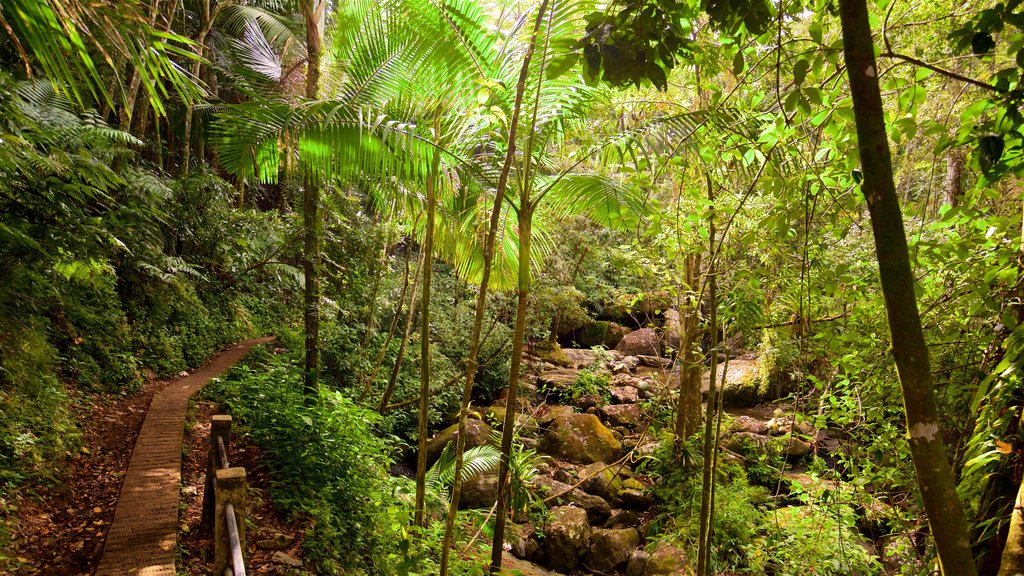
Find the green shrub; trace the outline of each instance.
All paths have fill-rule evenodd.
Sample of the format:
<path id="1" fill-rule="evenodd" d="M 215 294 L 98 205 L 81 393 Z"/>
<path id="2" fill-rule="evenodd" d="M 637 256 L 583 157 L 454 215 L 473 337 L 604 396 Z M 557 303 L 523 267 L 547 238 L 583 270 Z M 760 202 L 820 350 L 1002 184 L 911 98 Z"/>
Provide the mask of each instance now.
<path id="1" fill-rule="evenodd" d="M 279 355 L 264 368 L 237 368 L 227 380 L 218 384 L 216 393 L 223 398 L 230 411 L 260 445 L 272 478 L 272 496 L 288 513 L 311 517 L 314 525 L 305 542 L 308 557 L 322 573 L 336 573 L 340 570 L 362 570 L 374 574 L 392 573 L 393 564 L 404 557 L 399 544 L 407 541 L 408 506 L 393 495 L 392 481 L 386 473 L 392 459 L 392 446 L 373 432 L 380 416 L 357 406 L 339 392 L 324 392 L 315 406 L 306 406 L 301 391 L 301 368 Z"/>
<path id="2" fill-rule="evenodd" d="M 767 514 L 767 534 L 746 548 L 753 573 L 770 573 L 777 576 L 803 576 L 807 574 L 826 576 L 854 575 L 863 576 L 878 574 L 881 570 L 881 564 L 858 543 L 854 511 L 849 506 L 835 503 L 826 506 L 809 505 L 781 508 Z"/>

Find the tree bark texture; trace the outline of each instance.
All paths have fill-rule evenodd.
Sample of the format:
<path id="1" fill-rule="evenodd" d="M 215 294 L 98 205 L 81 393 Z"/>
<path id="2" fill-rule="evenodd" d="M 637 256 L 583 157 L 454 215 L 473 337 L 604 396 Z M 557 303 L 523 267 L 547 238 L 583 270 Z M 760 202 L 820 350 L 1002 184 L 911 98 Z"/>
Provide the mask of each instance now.
<path id="1" fill-rule="evenodd" d="M 1003 550 L 998 576 L 1024 576 L 1024 481 L 1023 479 L 1018 491 L 1010 520 L 1010 524 L 1005 546 Z"/>
<path id="2" fill-rule="evenodd" d="M 698 335 L 699 313 L 699 303 L 694 300 L 700 297 L 692 292 L 699 284 L 700 255 L 696 253 L 686 254 L 684 272 L 687 295 L 682 298 L 682 303 L 679 308 L 680 318 L 680 333 L 679 356 L 681 360 L 679 379 L 679 396 L 677 400 L 675 430 L 677 449 L 677 457 L 680 453 L 678 448 L 688 438 L 699 431 L 701 422 L 701 363 L 694 350 Z"/>
<path id="3" fill-rule="evenodd" d="M 968 536 L 967 523 L 957 494 L 940 427 L 930 370 L 929 356 L 919 316 L 902 215 L 894 184 L 891 159 L 866 0 L 840 0 L 839 6 L 844 44 L 844 56 L 851 88 L 863 175 L 862 189 L 870 213 L 882 287 L 896 366 L 903 393 L 911 455 L 939 559 L 940 569 L 946 576 L 974 576 L 976 570 Z"/>
<path id="4" fill-rule="evenodd" d="M 321 219 L 319 210 L 320 198 L 320 184 L 318 176 L 307 169 L 303 175 L 303 207 L 304 253 L 303 263 L 305 279 L 304 305 L 305 353 L 304 378 L 304 392 L 308 400 L 318 397 L 319 364 L 320 282 L 319 276 Z M 326 4 L 324 0 L 303 0 L 302 7 L 306 31 L 307 67 L 305 97 L 314 101 L 319 95 L 321 42 L 321 25 Z"/>

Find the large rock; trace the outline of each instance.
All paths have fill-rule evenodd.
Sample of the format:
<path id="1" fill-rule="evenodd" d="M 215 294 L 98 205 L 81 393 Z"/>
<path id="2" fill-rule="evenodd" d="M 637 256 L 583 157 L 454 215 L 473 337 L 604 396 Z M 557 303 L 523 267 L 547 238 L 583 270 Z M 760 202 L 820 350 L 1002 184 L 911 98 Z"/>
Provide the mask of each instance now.
<path id="1" fill-rule="evenodd" d="M 497 490 L 498 482 L 496 473 L 493 472 L 489 473 L 481 474 L 462 483 L 461 493 L 459 505 L 460 509 L 490 508 L 495 503 L 497 496 Z"/>
<path id="2" fill-rule="evenodd" d="M 598 363 L 598 353 L 590 349 L 584 349 L 566 348 L 561 351 L 566 357 L 569 368 L 580 369 L 590 367 Z"/>
<path id="3" fill-rule="evenodd" d="M 606 348 L 613 349 L 630 330 L 629 329 L 614 322 L 606 321 L 593 321 L 587 323 L 571 332 L 571 339 L 576 342 L 579 346 L 586 347 L 602 346 Z"/>
<path id="4" fill-rule="evenodd" d="M 657 333 L 654 329 L 648 328 L 643 328 L 629 333 L 623 337 L 615 349 L 626 356 L 640 356 L 644 355 L 655 356 L 661 356 L 661 343 Z"/>
<path id="5" fill-rule="evenodd" d="M 540 444 L 540 449 L 545 453 L 580 464 L 590 464 L 596 462 L 610 462 L 617 458 L 621 450 L 621 445 L 609 429 L 605 427 L 597 417 L 591 414 L 567 414 L 554 418 L 548 425 L 548 430 Z"/>
<path id="6" fill-rule="evenodd" d="M 607 501 L 600 497 L 583 491 L 577 488 L 572 488 L 572 485 L 544 476 L 536 476 L 533 481 L 535 488 L 546 499 L 558 495 L 553 502 L 557 505 L 574 505 L 582 509 L 586 512 L 589 523 L 593 525 L 601 525 L 611 516 L 611 508 Z"/>
<path id="7" fill-rule="evenodd" d="M 580 486 L 584 491 L 601 497 L 611 503 L 618 504 L 624 476 L 616 474 L 617 466 L 608 466 L 603 463 L 595 463 L 587 466 L 579 472 L 580 478 L 586 478 Z"/>
<path id="8" fill-rule="evenodd" d="M 648 418 L 637 404 L 619 404 L 604 406 L 601 410 L 606 422 L 613 426 L 622 426 L 633 429 L 645 428 L 648 422 Z"/>
<path id="9" fill-rule="evenodd" d="M 450 442 L 454 443 L 458 436 L 458 422 L 443 430 L 427 442 L 427 449 L 428 465 L 432 464 L 440 455 L 446 445 Z M 466 449 L 486 444 L 490 441 L 492 430 L 490 426 L 480 420 L 466 419 L 466 438 L 465 445 Z"/>
<path id="10" fill-rule="evenodd" d="M 650 554 L 641 548 L 636 548 L 630 555 L 625 573 L 626 576 L 645 576 L 646 567 L 650 557 Z"/>
<path id="11" fill-rule="evenodd" d="M 517 413 L 515 416 L 515 425 L 517 433 L 522 437 L 535 437 L 540 431 L 540 427 L 538 421 L 529 414 Z M 502 430 L 506 411 L 506 406 L 491 406 L 486 409 L 484 414 L 486 421 L 494 423 L 496 430 Z"/>
<path id="12" fill-rule="evenodd" d="M 646 510 L 654 505 L 654 500 L 648 493 L 646 486 L 634 478 L 627 478 L 622 483 L 622 489 L 618 492 L 618 497 L 623 507 L 641 510 Z"/>
<path id="13" fill-rule="evenodd" d="M 669 367 L 672 359 L 658 355 L 645 355 L 641 354 L 636 356 L 640 364 L 647 367 L 660 369 Z"/>
<path id="14" fill-rule="evenodd" d="M 540 566 L 529 561 L 517 558 L 511 553 L 505 550 L 502 557 L 502 571 L 509 574 L 516 574 L 520 576 L 564 576 L 550 571 Z"/>
<path id="15" fill-rule="evenodd" d="M 542 426 L 548 426 L 553 422 L 558 419 L 570 416 L 574 413 L 572 406 L 557 405 L 542 405 L 538 413 L 538 420 Z"/>
<path id="16" fill-rule="evenodd" d="M 768 426 L 765 422 L 753 417 L 745 415 L 738 415 L 733 417 L 733 421 L 729 430 L 732 432 L 744 432 L 761 435 L 768 434 Z"/>
<path id="17" fill-rule="evenodd" d="M 614 509 L 611 515 L 605 524 L 605 528 L 634 528 L 640 526 L 642 519 L 640 513 L 634 510 Z"/>
<path id="18" fill-rule="evenodd" d="M 551 509 L 549 515 L 550 520 L 544 531 L 545 535 L 543 545 L 548 565 L 555 570 L 568 571 L 575 569 L 578 565 L 580 560 L 589 548 L 591 532 L 586 513 L 583 509 L 572 506 L 562 506 Z"/>
<path id="19" fill-rule="evenodd" d="M 543 341 L 532 343 L 530 351 L 533 355 L 542 360 L 560 366 L 569 366 L 569 362 L 564 352 L 557 342 Z"/>
<path id="20" fill-rule="evenodd" d="M 609 391 L 612 398 L 617 404 L 635 404 L 639 398 L 639 394 L 637 388 L 629 386 L 621 386 L 617 387 L 612 387 Z"/>
<path id="21" fill-rule="evenodd" d="M 599 573 L 608 573 L 625 567 L 633 550 L 639 545 L 639 535 L 635 528 L 625 528 L 621 529 L 598 529 L 593 531 L 591 537 L 591 545 L 585 560 L 586 567 Z"/>
<path id="22" fill-rule="evenodd" d="M 518 524 L 512 523 L 506 526 L 505 540 L 513 555 L 517 558 L 530 561 L 538 561 L 543 559 L 539 553 L 539 545 L 535 538 L 533 524 L 528 523 L 524 524 Z"/>
<path id="23" fill-rule="evenodd" d="M 682 550 L 668 543 L 662 542 L 650 555 L 647 561 L 643 574 L 646 576 L 683 576 L 688 560 L 686 553 Z"/>
<path id="24" fill-rule="evenodd" d="M 537 384 L 542 392 L 549 393 L 554 393 L 558 395 L 562 395 L 564 391 L 573 385 L 579 376 L 579 372 L 574 369 L 558 369 L 544 372 L 537 377 Z"/>
<path id="25" fill-rule="evenodd" d="M 722 389 L 723 401 L 726 405 L 753 405 L 769 399 L 769 391 L 766 386 L 762 386 L 758 360 L 737 358 L 729 360 L 725 383 Z M 702 374 L 702 393 L 706 396 L 709 389 L 710 370 Z M 725 363 L 719 362 L 717 370 L 716 387 L 722 386 L 722 379 Z"/>

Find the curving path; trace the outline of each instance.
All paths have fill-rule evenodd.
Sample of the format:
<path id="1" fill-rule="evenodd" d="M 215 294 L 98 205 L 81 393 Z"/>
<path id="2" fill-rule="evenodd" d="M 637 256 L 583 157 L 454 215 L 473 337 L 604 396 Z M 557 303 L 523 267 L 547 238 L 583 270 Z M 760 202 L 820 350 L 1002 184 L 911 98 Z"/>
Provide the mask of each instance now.
<path id="1" fill-rule="evenodd" d="M 182 442 L 185 416 L 190 396 L 244 357 L 253 346 L 272 341 L 273 336 L 244 342 L 232 346 L 211 359 L 204 367 L 185 377 L 170 382 L 154 395 L 136 442 L 95 576 L 175 576 L 174 556 L 176 547 Z"/>

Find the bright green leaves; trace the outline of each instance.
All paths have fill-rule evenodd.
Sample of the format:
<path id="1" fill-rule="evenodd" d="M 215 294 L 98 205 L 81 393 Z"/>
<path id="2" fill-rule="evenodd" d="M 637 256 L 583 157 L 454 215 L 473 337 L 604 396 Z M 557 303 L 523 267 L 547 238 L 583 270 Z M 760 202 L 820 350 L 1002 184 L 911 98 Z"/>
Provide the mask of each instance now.
<path id="1" fill-rule="evenodd" d="M 162 114 L 170 91 L 189 104 L 197 102 L 203 93 L 195 81 L 187 76 L 179 63 L 171 58 L 196 58 L 189 48 L 191 42 L 183 37 L 154 29 L 140 13 L 136 2 L 123 2 L 114 4 L 78 1 L 5 0 L 0 5 L 0 17 L 6 37 L 14 42 L 13 49 L 22 60 L 25 70 L 31 74 L 32 66 L 38 66 L 55 88 L 68 94 L 78 104 L 114 104 L 118 98 L 124 101 L 126 83 L 123 73 L 123 61 L 127 61 L 142 80 L 141 84 L 155 110 Z"/>

